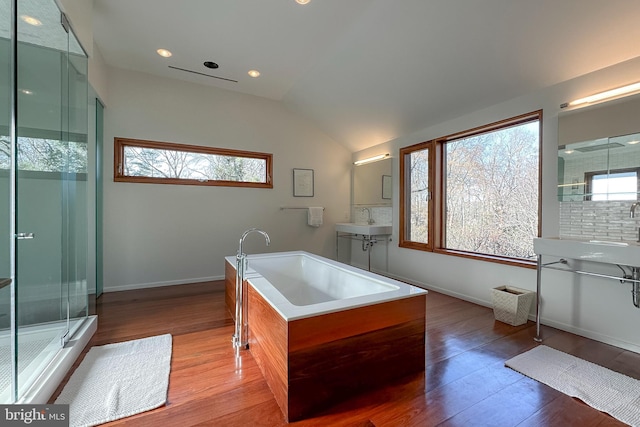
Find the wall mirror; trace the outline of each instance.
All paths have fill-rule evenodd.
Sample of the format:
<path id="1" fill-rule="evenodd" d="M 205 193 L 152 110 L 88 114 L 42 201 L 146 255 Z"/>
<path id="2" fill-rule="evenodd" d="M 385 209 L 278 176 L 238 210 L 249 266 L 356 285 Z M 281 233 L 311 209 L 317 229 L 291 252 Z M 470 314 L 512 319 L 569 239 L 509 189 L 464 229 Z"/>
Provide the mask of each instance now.
<path id="1" fill-rule="evenodd" d="M 387 158 L 376 162 L 353 166 L 353 205 L 360 205 L 391 206 L 391 183 L 392 179 L 391 162 L 391 158 Z"/>
<path id="2" fill-rule="evenodd" d="M 558 128 L 558 196 L 560 201 L 637 201 L 640 190 L 640 96 L 633 96 L 574 111 L 570 111 L 560 114 Z"/>
<path id="3" fill-rule="evenodd" d="M 564 112 L 559 115 L 558 128 L 558 194 L 560 209 L 559 235 L 566 238 L 593 239 L 612 241 L 637 241 L 638 219 L 630 217 L 630 206 L 639 199 L 640 189 L 640 115 L 640 96 L 633 96 L 577 110 Z"/>

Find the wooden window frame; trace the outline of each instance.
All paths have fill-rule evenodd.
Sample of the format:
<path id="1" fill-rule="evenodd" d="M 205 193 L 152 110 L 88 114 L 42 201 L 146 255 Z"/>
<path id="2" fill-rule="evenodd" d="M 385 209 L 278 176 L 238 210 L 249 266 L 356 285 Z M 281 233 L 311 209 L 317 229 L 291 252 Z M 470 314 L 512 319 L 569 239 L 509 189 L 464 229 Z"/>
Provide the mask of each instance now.
<path id="1" fill-rule="evenodd" d="M 433 251 L 435 238 L 434 233 L 435 229 L 434 224 L 433 217 L 436 195 L 434 190 L 435 176 L 435 167 L 434 169 L 436 151 L 435 141 L 431 140 L 400 149 L 399 153 L 400 173 L 399 216 L 400 214 L 399 243 L 400 247 L 426 251 Z M 429 150 L 429 164 L 428 191 L 431 196 L 427 204 L 428 214 L 428 224 L 427 228 L 428 238 L 427 242 L 418 242 L 410 240 L 409 235 L 409 225 L 406 221 L 406 215 L 408 212 L 405 207 L 410 200 L 409 193 L 411 189 L 409 181 L 410 175 L 406 172 L 406 168 L 411 165 L 406 164 L 406 157 L 416 151 L 422 151 L 426 149 Z"/>
<path id="2" fill-rule="evenodd" d="M 537 236 L 541 236 L 542 218 L 541 200 L 542 182 L 542 133 L 543 113 L 541 109 L 532 112 L 453 134 L 427 141 L 400 149 L 399 154 L 400 168 L 399 217 L 399 247 L 498 263 L 529 268 L 536 268 L 536 261 L 527 259 L 449 249 L 444 246 L 446 214 L 445 187 L 445 147 L 447 143 L 528 123 L 538 120 L 539 128 L 538 173 L 538 225 Z M 408 239 L 407 218 L 407 181 L 409 177 L 406 172 L 405 155 L 429 147 L 429 191 L 431 195 L 428 207 L 429 212 L 428 216 L 428 243 L 415 242 Z"/>
<path id="3" fill-rule="evenodd" d="M 184 185 L 242 187 L 253 188 L 273 188 L 273 154 L 266 153 L 201 146 L 133 139 L 115 137 L 114 142 L 114 182 L 121 182 Z M 206 180 L 156 177 L 130 176 L 124 174 L 124 153 L 125 147 L 137 147 L 208 154 L 248 158 L 266 160 L 266 182 L 253 182 L 218 180 Z"/>

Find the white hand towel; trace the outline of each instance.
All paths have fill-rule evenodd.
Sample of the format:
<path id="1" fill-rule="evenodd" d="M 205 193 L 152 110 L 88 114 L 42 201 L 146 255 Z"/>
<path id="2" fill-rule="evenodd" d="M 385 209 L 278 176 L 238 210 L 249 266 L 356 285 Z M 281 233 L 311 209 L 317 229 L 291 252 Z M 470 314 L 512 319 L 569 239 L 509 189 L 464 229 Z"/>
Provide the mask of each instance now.
<path id="1" fill-rule="evenodd" d="M 318 227 L 323 224 L 323 214 L 324 208 L 322 207 L 309 207 L 308 210 L 308 225 L 314 227 Z"/>

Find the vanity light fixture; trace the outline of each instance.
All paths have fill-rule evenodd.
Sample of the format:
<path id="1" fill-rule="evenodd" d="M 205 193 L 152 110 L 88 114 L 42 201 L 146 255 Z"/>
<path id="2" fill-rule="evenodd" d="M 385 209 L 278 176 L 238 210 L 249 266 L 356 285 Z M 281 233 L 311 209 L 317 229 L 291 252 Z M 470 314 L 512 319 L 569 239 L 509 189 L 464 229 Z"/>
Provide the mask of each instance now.
<path id="1" fill-rule="evenodd" d="M 598 93 L 566 103 L 561 104 L 560 108 L 573 107 L 578 105 L 595 103 L 603 100 L 629 94 L 640 91 L 640 82 L 613 89 Z"/>
<path id="2" fill-rule="evenodd" d="M 22 15 L 20 16 L 21 20 L 30 25 L 35 26 L 41 26 L 42 24 L 42 22 L 36 18 L 33 17 L 28 15 Z"/>
<path id="3" fill-rule="evenodd" d="M 248 75 L 254 78 L 256 78 L 260 76 L 260 72 L 252 69 L 253 70 L 248 71 Z"/>
<path id="4" fill-rule="evenodd" d="M 295 0 L 297 4 L 303 5 L 307 4 L 311 1 L 309 0 Z"/>
<path id="5" fill-rule="evenodd" d="M 161 48 L 156 50 L 157 54 L 163 57 L 168 58 L 172 56 L 172 54 L 169 50 Z"/>
<path id="6" fill-rule="evenodd" d="M 360 160 L 355 161 L 353 165 L 360 165 L 377 161 L 385 159 L 389 157 L 389 153 L 385 153 Z"/>

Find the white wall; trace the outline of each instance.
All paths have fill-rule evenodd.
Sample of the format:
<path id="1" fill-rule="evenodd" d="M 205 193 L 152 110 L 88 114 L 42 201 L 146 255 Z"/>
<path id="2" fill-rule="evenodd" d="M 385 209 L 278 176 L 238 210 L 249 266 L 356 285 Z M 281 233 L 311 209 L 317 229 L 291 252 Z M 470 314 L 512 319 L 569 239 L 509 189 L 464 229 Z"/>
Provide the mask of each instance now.
<path id="1" fill-rule="evenodd" d="M 640 70 L 640 58 L 583 77 L 443 123 L 354 154 L 353 160 L 389 150 L 393 153 L 394 194 L 393 199 L 394 231 L 393 244 L 389 246 L 389 270 L 391 274 L 442 292 L 485 305 L 491 306 L 491 289 L 499 285 L 511 285 L 532 290 L 536 289 L 536 270 L 430 253 L 398 247 L 398 152 L 400 148 L 543 108 L 542 201 L 542 222 L 543 236 L 557 236 L 559 227 L 559 205 L 557 199 L 557 129 L 559 105 L 576 98 L 637 81 Z M 548 270 L 543 271 L 543 323 L 636 351 L 640 351 L 640 336 L 636 327 L 640 322 L 640 312 L 632 304 L 629 284 L 620 285 L 617 281 L 589 278 Z M 616 266 L 599 266 L 612 274 L 619 274 Z"/>
<path id="2" fill-rule="evenodd" d="M 252 253 L 294 250 L 304 250 L 328 257 L 334 257 L 335 237 L 333 223 L 343 221 L 349 212 L 351 153 L 319 131 L 310 123 L 284 108 L 280 103 L 266 99 L 125 70 L 109 69 L 109 103 L 105 111 L 104 260 L 104 291 L 222 278 L 224 274 L 224 256 L 235 255 L 241 233 L 251 227 L 259 227 L 271 235 L 271 246 L 267 248 L 260 235 L 252 235 L 246 241 L 245 252 Z M 118 183 L 113 182 L 113 137 L 123 137 L 274 153 L 274 189 Z M 292 197 L 292 168 L 309 168 L 315 170 L 315 198 Z M 280 206 L 325 206 L 324 225 L 314 229 L 306 225 L 306 210 L 280 210 Z"/>

